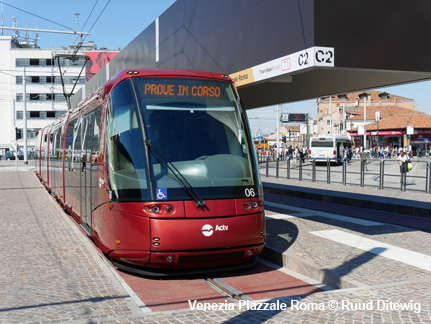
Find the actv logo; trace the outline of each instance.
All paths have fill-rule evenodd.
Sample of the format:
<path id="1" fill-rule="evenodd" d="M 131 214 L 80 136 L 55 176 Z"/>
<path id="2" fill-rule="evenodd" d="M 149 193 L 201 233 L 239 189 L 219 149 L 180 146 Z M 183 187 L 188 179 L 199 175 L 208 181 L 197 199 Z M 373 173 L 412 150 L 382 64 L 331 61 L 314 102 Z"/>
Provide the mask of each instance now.
<path id="1" fill-rule="evenodd" d="M 214 232 L 214 230 L 212 226 L 208 224 L 207 224 L 202 227 L 202 231 L 203 235 L 207 237 L 211 236 Z M 226 225 L 220 225 L 222 226 L 216 225 L 215 230 L 216 231 L 226 231 L 228 230 L 228 226 Z"/>

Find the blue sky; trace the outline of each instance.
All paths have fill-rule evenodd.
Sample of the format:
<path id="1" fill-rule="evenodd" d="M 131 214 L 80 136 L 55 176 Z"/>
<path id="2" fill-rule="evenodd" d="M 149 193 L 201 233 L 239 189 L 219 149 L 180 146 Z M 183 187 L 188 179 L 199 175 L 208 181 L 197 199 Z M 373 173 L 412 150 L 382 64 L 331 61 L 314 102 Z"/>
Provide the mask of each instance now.
<path id="1" fill-rule="evenodd" d="M 91 31 L 91 35 L 85 39 L 85 44 L 92 40 L 96 45 L 110 49 L 124 48 L 129 43 L 143 30 L 175 2 L 174 0 L 91 0 L 84 1 L 80 0 L 66 1 L 62 0 L 5 0 L 3 4 L 4 27 L 12 27 L 13 21 L 12 17 L 15 16 L 19 27 L 35 28 L 53 30 L 70 31 L 70 29 L 76 30 L 76 18 L 75 13 L 79 13 L 78 20 L 78 31 L 87 32 L 95 24 Z M 38 43 L 41 48 L 59 48 L 75 42 L 77 36 L 60 34 L 40 33 Z M 35 33 L 30 33 L 30 39 L 35 38 Z M 4 34 L 11 35 L 11 31 L 5 31 Z M 25 32 L 20 32 L 21 37 L 25 37 Z M 100 18 L 96 21 L 100 14 Z M 11 6 L 21 9 L 16 9 Z"/>
<path id="2" fill-rule="evenodd" d="M 12 27 L 13 21 L 12 16 L 16 17 L 18 27 L 34 28 L 65 31 L 77 29 L 75 13 L 79 13 L 78 22 L 78 31 L 88 32 L 91 28 L 91 35 L 85 38 L 83 42 L 94 41 L 97 46 L 115 50 L 119 48 L 122 49 L 159 16 L 175 2 L 175 0 L 90 0 L 85 1 L 81 0 L 66 1 L 62 0 L 5 0 L 3 6 L 4 27 Z M 380 89 L 397 95 L 416 100 L 416 110 L 431 114 L 431 81 L 422 82 Z M 260 130 L 265 134 L 276 130 L 275 107 L 267 107 L 249 112 L 250 121 L 254 134 Z M 77 36 L 71 35 L 40 33 L 38 44 L 43 48 L 59 48 L 78 42 Z M 316 116 L 316 99 L 300 102 L 280 105 L 283 113 L 308 113 L 312 116 Z M 34 33 L 30 33 L 30 40 L 35 37 Z M 11 31 L 5 31 L 4 34 L 11 35 Z M 20 32 L 21 37 L 25 37 L 25 32 Z M 21 9 L 16 9 L 11 6 Z"/>
<path id="3" fill-rule="evenodd" d="M 424 112 L 431 115 L 431 81 L 424 81 L 415 83 L 368 90 L 374 90 L 385 91 L 392 94 L 415 100 L 415 107 L 417 111 Z M 255 109 L 248 111 L 248 115 L 252 130 L 253 135 L 259 134 L 268 134 L 276 131 L 276 106 L 271 106 L 269 107 Z M 309 113 L 310 117 L 316 117 L 317 113 L 316 99 L 280 105 L 281 113 Z"/>

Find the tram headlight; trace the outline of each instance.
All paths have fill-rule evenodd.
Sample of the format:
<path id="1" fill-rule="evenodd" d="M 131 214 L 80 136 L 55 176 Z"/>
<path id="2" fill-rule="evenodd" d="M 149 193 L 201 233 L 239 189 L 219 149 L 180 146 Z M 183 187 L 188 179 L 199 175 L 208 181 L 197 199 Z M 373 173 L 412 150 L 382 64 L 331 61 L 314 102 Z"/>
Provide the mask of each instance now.
<path id="1" fill-rule="evenodd" d="M 168 256 L 166 259 L 166 261 L 170 263 L 174 261 L 174 257 L 172 256 Z"/>
<path id="2" fill-rule="evenodd" d="M 256 209 L 258 206 L 258 202 L 254 201 L 251 203 L 251 208 L 254 209 Z"/>
<path id="3" fill-rule="evenodd" d="M 170 214 L 174 212 L 174 207 L 170 205 L 169 204 L 166 208 L 166 212 Z"/>
<path id="4" fill-rule="evenodd" d="M 160 212 L 160 207 L 156 205 L 152 207 L 152 212 L 156 214 Z"/>
<path id="5" fill-rule="evenodd" d="M 244 208 L 244 209 L 249 210 L 251 206 L 249 202 L 245 201 L 247 202 L 244 202 L 244 206 L 243 204 Z"/>

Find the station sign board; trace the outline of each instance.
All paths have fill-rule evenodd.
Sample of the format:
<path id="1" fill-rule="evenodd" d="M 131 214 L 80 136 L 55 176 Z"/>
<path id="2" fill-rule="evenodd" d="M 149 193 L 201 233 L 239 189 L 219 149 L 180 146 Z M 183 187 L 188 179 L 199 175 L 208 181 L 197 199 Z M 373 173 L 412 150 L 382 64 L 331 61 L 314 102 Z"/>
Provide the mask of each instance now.
<path id="1" fill-rule="evenodd" d="M 406 134 L 409 135 L 413 135 L 414 133 L 414 126 L 410 125 L 408 125 L 406 129 Z"/>
<path id="2" fill-rule="evenodd" d="M 301 70 L 318 68 L 323 67 L 334 67 L 335 57 L 334 47 L 311 47 L 306 49 L 277 58 L 232 74 L 230 76 L 237 87 L 256 82 L 296 72 Z"/>
<path id="3" fill-rule="evenodd" d="M 281 114 L 280 121 L 283 122 L 302 122 L 307 121 L 308 114 Z"/>

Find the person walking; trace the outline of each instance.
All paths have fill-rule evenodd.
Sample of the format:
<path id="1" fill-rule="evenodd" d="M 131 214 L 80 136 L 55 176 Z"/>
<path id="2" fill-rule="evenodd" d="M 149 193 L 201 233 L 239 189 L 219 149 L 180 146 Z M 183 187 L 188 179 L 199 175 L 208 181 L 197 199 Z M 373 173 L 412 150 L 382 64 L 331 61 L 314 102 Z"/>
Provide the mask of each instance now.
<path id="1" fill-rule="evenodd" d="M 406 183 L 406 174 L 408 171 L 407 164 L 410 160 L 407 154 L 406 155 L 403 149 L 402 151 L 401 149 L 400 154 L 398 157 L 398 163 L 400 166 L 401 179 L 400 182 L 402 186 L 404 185 L 405 187 Z"/>

